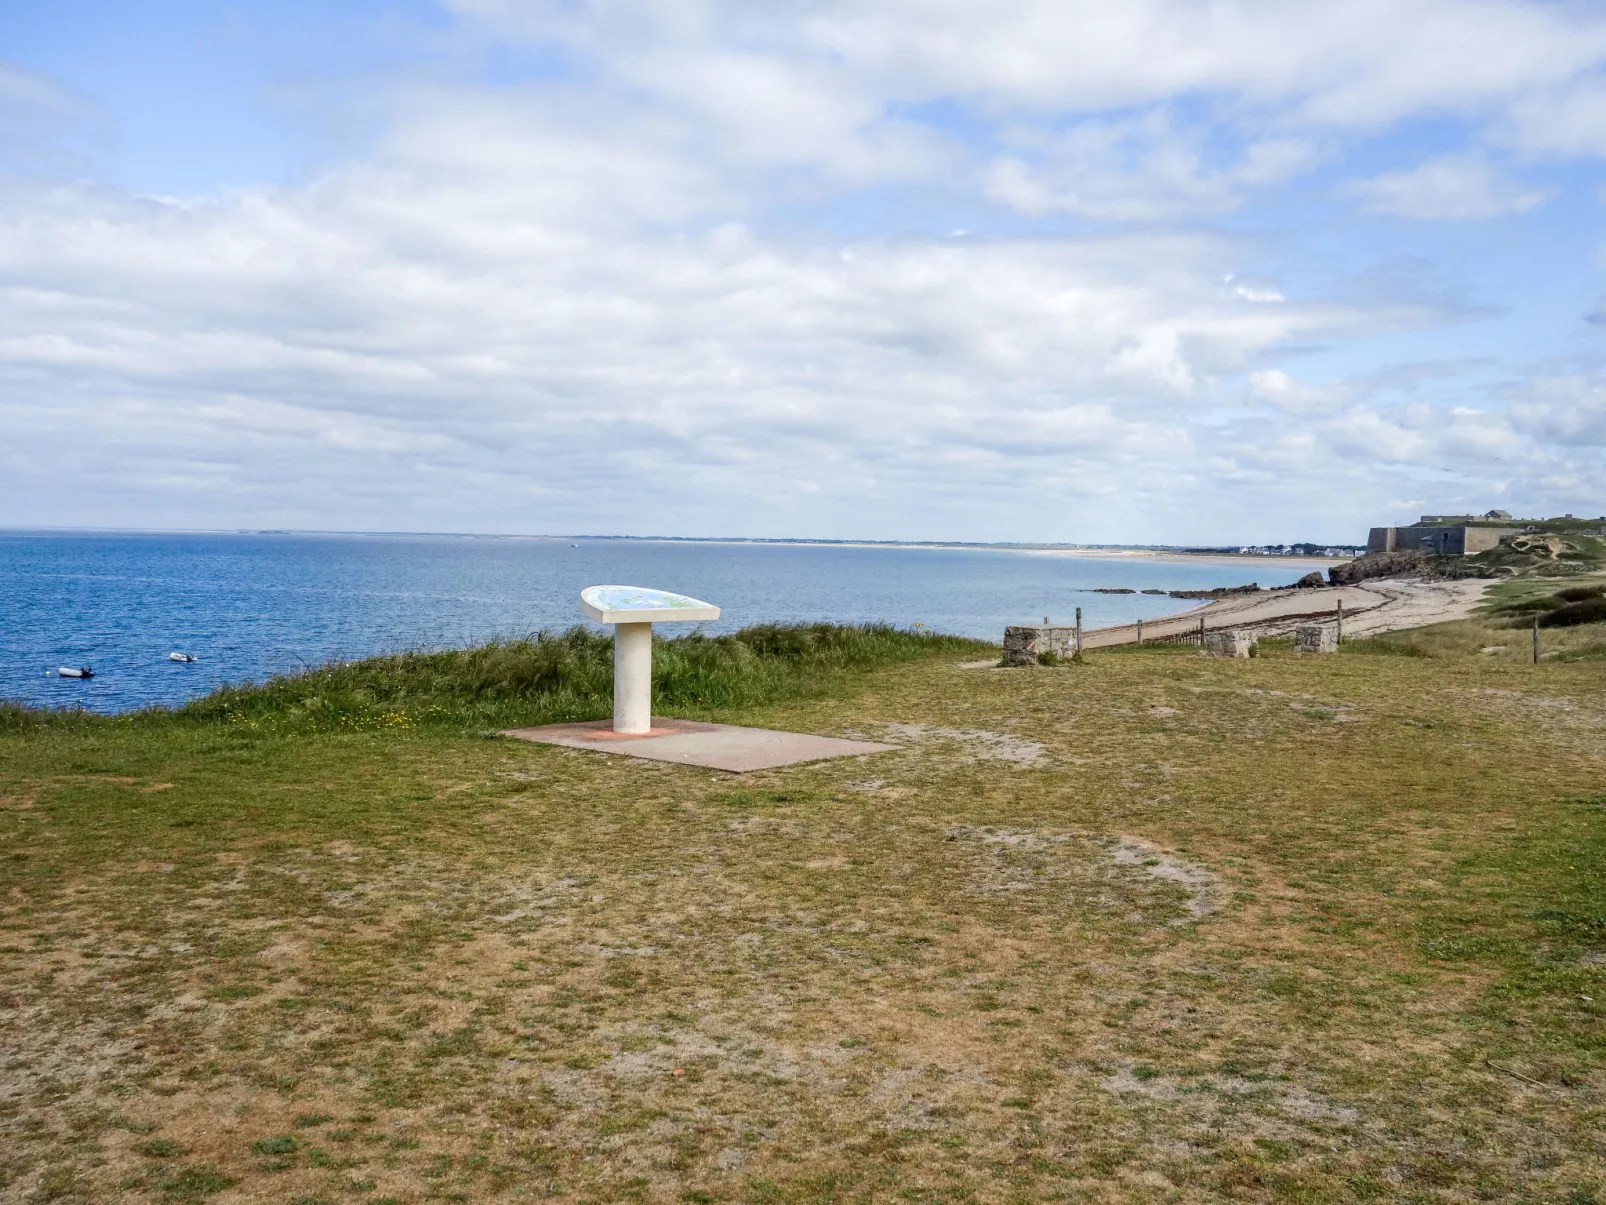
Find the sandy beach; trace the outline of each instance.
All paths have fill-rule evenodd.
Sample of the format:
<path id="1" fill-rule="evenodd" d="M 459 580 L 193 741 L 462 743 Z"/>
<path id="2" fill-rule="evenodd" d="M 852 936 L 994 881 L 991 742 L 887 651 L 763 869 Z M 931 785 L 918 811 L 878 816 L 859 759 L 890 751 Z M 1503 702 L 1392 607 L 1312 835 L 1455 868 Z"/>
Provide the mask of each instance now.
<path id="1" fill-rule="evenodd" d="M 1143 622 L 1144 640 L 1167 638 L 1195 631 L 1203 619 L 1206 630 L 1245 629 L 1262 636 L 1286 635 L 1301 624 L 1336 622 L 1339 603 L 1343 606 L 1345 636 L 1361 636 L 1466 618 L 1477 606 L 1490 582 L 1486 580 L 1426 581 L 1410 579 L 1382 579 L 1357 585 L 1230 596 L 1185 613 Z M 1084 635 L 1084 648 L 1101 648 L 1133 643 L 1138 639 L 1136 623 L 1089 630 Z"/>

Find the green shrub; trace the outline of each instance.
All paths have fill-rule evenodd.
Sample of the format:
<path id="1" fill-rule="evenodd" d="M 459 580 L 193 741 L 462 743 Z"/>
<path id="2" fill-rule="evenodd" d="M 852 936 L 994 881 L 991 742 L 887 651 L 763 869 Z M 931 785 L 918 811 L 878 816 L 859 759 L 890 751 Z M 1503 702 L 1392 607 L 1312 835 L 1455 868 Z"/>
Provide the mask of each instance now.
<path id="1" fill-rule="evenodd" d="M 1539 625 L 1544 628 L 1577 626 L 1588 623 L 1606 622 L 1606 597 L 1597 595 L 1577 601 L 1568 602 L 1556 609 L 1543 614 L 1539 619 Z"/>
<path id="2" fill-rule="evenodd" d="M 1496 608 L 1495 614 L 1510 615 L 1522 615 L 1545 612 L 1562 607 L 1563 601 L 1559 595 L 1548 595 L 1539 597 L 1526 599 Z"/>
<path id="3" fill-rule="evenodd" d="M 1557 591 L 1554 596 L 1558 604 L 1583 601 L 1594 598 L 1600 598 L 1606 595 L 1606 586 L 1596 586 L 1592 587 L 1573 587 Z"/>

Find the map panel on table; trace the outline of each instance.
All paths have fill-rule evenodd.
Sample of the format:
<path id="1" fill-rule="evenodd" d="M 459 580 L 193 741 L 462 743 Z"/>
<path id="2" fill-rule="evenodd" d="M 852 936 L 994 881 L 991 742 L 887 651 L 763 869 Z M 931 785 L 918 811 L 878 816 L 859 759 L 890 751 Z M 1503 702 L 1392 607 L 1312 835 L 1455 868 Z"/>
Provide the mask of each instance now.
<path id="1" fill-rule="evenodd" d="M 598 585 L 585 588 L 580 595 L 582 611 L 590 618 L 603 624 L 678 621 L 701 621 L 719 619 L 720 609 L 716 606 L 681 594 L 644 587 L 621 585 Z"/>

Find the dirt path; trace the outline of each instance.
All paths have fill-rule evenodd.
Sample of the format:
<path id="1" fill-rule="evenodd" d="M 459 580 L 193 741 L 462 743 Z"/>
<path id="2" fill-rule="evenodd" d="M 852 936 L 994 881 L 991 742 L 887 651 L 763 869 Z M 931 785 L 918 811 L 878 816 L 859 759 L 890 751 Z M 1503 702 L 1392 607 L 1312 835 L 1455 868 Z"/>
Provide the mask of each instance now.
<path id="1" fill-rule="evenodd" d="M 1335 623 L 1339 602 L 1343 604 L 1345 636 L 1360 636 L 1465 618 L 1480 601 L 1489 582 L 1482 580 L 1440 582 L 1400 579 L 1370 581 L 1362 585 L 1298 590 L 1265 591 L 1254 595 L 1231 596 L 1183 614 L 1142 622 L 1144 640 L 1162 639 L 1197 631 L 1202 619 L 1206 630 L 1253 629 L 1259 636 L 1283 635 L 1302 623 Z M 1139 635 L 1137 623 L 1090 630 L 1084 634 L 1084 647 L 1096 648 L 1135 643 Z"/>

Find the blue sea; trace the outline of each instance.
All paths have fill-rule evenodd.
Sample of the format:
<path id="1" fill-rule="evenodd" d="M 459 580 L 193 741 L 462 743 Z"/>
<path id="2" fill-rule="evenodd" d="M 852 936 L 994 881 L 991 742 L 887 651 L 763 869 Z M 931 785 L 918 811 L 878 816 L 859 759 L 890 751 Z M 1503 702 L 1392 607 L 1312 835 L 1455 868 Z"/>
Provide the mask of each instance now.
<path id="1" fill-rule="evenodd" d="M 1005 625 L 1052 619 L 1068 623 L 1079 606 L 1089 628 L 1176 612 L 1192 605 L 1166 597 L 1090 593 L 1096 587 L 1202 589 L 1257 580 L 1264 586 L 1289 583 L 1310 568 L 1281 562 L 1215 564 L 1196 560 L 1116 560 L 1001 550 L 599 539 L 359 535 L 52 532 L 0 532 L 0 697 L 53 707 L 78 705 L 104 713 L 180 703 L 225 682 L 255 681 L 317 663 L 390 651 L 458 646 L 581 623 L 577 595 L 586 585 L 614 583 L 655 587 L 693 595 L 723 607 L 722 619 L 704 628 L 722 632 L 765 621 L 884 621 L 1000 640 Z M 84 682 L 55 676 L 60 666 L 91 666 L 96 676 Z M 199 660 L 188 665 L 167 660 L 171 651 L 192 652 Z"/>

